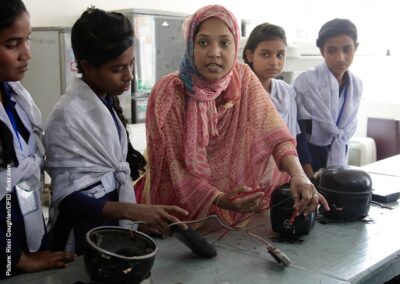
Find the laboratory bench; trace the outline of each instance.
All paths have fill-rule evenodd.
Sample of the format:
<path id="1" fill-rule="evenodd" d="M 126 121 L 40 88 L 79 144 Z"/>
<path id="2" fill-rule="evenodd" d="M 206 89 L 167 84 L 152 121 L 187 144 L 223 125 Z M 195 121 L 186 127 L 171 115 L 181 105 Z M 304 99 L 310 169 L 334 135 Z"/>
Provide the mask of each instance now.
<path id="1" fill-rule="evenodd" d="M 399 227 L 400 207 L 397 201 L 389 204 L 393 209 L 383 208 L 372 203 L 368 215 L 363 221 L 347 222 L 337 222 L 329 221 L 320 216 L 312 231 L 295 242 L 281 242 L 272 230 L 268 212 L 257 214 L 248 225 L 249 231 L 272 241 L 273 245 L 285 253 L 291 259 L 290 267 L 285 267 L 275 261 L 267 251 L 265 244 L 241 231 L 228 233 L 221 239 L 214 243 L 218 253 L 216 257 L 209 259 L 202 259 L 195 256 L 186 246 L 173 236 L 164 239 L 155 238 L 158 250 L 150 278 L 146 283 L 193 283 L 197 284 L 206 283 L 308 283 L 383 283 L 400 274 L 400 231 Z M 56 284 L 90 283 L 90 277 L 85 273 L 83 257 L 79 257 L 73 262 L 69 263 L 67 268 L 15 276 L 2 282 L 4 283 Z M 218 231 L 205 236 L 210 242 L 214 242 L 222 232 Z M 211 221 L 205 227 L 215 226 Z M 378 169 L 382 168 L 382 161 L 379 161 Z M 370 165 L 367 170 L 375 170 Z M 393 163 L 392 159 L 387 163 Z"/>

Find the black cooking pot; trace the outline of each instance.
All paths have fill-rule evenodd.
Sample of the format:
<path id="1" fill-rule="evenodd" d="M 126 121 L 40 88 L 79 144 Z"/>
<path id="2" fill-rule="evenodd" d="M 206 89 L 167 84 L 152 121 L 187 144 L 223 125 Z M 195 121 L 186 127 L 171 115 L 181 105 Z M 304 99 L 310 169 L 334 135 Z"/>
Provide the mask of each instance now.
<path id="1" fill-rule="evenodd" d="M 328 203 L 331 211 L 324 210 L 323 206 L 320 207 L 320 211 L 322 215 L 330 219 L 345 221 L 354 221 L 359 220 L 368 215 L 372 193 L 372 182 L 370 176 L 364 171 L 356 167 L 348 166 L 336 166 L 332 167 L 329 167 L 322 171 L 318 188 L 319 192 L 324 196 Z"/>
<path id="2" fill-rule="evenodd" d="M 140 232 L 135 231 L 120 227 L 108 226 L 94 228 L 86 234 L 86 239 L 88 246 L 84 256 L 84 260 L 86 272 L 90 275 L 91 279 L 94 283 L 116 283 L 123 284 L 127 283 L 132 284 L 139 283 L 150 276 L 151 269 L 153 265 L 157 251 L 156 243 L 148 236 Z"/>
<path id="3" fill-rule="evenodd" d="M 271 196 L 270 207 L 270 216 L 272 228 L 274 232 L 284 235 L 288 236 L 293 235 L 303 235 L 307 234 L 311 231 L 314 226 L 316 218 L 316 211 L 311 213 L 306 216 L 302 215 L 296 216 L 294 220 L 292 219 L 294 210 L 293 206 L 294 202 L 290 190 L 290 184 L 284 184 L 274 190 Z"/>

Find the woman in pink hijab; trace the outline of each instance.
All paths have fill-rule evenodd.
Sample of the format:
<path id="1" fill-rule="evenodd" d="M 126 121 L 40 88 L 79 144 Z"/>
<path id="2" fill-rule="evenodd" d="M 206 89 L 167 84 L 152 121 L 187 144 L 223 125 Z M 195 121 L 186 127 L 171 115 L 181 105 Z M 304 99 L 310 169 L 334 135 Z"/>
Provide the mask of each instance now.
<path id="1" fill-rule="evenodd" d="M 185 21 L 184 28 L 187 47 L 179 71 L 165 76 L 156 83 L 150 96 L 146 119 L 146 125 L 149 160 L 149 170 L 146 177 L 147 190 L 143 193 L 142 201 L 146 203 L 177 205 L 189 211 L 188 220 L 201 218 L 211 214 L 217 214 L 229 223 L 235 222 L 246 214 L 256 212 L 268 206 L 272 190 L 286 178 L 281 175 L 290 176 L 291 189 L 295 200 L 295 207 L 299 213 L 307 214 L 315 210 L 320 201 L 327 208 L 327 202 L 316 190 L 304 173 L 298 159 L 295 147 L 295 142 L 258 79 L 247 65 L 237 62 L 240 33 L 236 18 L 223 6 L 211 5 L 202 8 Z M 251 194 L 247 192 L 257 188 L 262 190 Z"/>

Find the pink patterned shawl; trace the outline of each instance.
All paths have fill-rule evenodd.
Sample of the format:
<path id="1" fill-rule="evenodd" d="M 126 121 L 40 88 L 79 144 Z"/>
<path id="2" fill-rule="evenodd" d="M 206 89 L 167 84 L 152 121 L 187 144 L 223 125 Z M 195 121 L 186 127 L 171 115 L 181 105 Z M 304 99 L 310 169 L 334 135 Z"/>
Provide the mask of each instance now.
<path id="1" fill-rule="evenodd" d="M 245 65 L 236 62 L 230 73 L 218 81 L 207 81 L 197 72 L 193 62 L 193 44 L 194 34 L 201 22 L 211 17 L 217 17 L 225 22 L 235 38 L 237 54 L 239 39 L 239 31 L 236 20 L 232 14 L 223 7 L 214 5 L 202 8 L 187 21 L 186 35 L 188 48 L 179 70 L 160 79 L 153 88 L 149 101 L 146 118 L 147 139 L 150 173 L 150 192 L 144 194 L 144 202 L 150 202 L 154 204 L 175 204 L 189 211 L 188 219 L 200 218 L 215 212 L 224 217 L 227 222 L 231 222 L 243 215 L 211 206 L 219 191 L 228 192 L 239 186 L 262 187 L 266 190 L 266 199 L 269 200 L 271 190 L 282 182 L 282 176 L 275 163 L 279 164 L 286 155 L 296 155 L 294 140 L 254 73 Z M 223 104 L 217 107 L 216 98 L 222 99 Z"/>

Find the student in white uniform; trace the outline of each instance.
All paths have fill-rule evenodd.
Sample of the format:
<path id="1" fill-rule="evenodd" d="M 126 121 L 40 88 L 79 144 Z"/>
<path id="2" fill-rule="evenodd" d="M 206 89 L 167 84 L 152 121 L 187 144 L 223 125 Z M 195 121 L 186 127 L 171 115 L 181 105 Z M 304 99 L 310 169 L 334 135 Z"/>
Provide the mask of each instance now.
<path id="1" fill-rule="evenodd" d="M 41 207 L 42 173 L 44 150 L 42 142 L 43 130 L 40 111 L 33 101 L 30 95 L 19 82 L 25 75 L 31 55 L 29 47 L 29 37 L 31 32 L 29 15 L 22 1 L 18 0 L 1 0 L 0 5 L 0 201 L 0 212 L 1 270 L 0 279 L 9 277 L 19 272 L 30 272 L 65 266 L 65 261 L 74 260 L 74 255 L 63 252 L 51 252 L 46 249 L 46 230 Z"/>
<path id="2" fill-rule="evenodd" d="M 298 112 L 298 117 L 301 133 L 297 138 L 297 148 L 300 160 L 307 175 L 311 178 L 316 170 L 327 167 L 347 164 L 348 143 L 357 128 L 357 117 L 362 91 L 362 81 L 348 70 L 351 65 L 358 46 L 356 26 L 350 21 L 346 19 L 334 19 L 321 26 L 316 44 L 325 61 L 313 69 L 301 73 L 294 82 Z"/>
<path id="3" fill-rule="evenodd" d="M 117 96 L 130 89 L 134 71 L 134 38 L 132 24 L 120 13 L 107 12 L 89 7 L 73 25 L 71 33 L 72 46 L 79 71 L 83 78 L 74 78 L 70 87 L 54 107 L 46 129 L 45 142 L 47 153 L 46 167 L 51 177 L 53 193 L 50 211 L 52 229 L 53 249 L 64 249 L 81 254 L 85 251 L 85 236 L 88 231 L 96 226 L 119 225 L 130 228 L 132 221 L 143 221 L 156 232 L 168 230 L 168 223 L 179 222 L 175 216 L 185 216 L 188 212 L 176 206 L 153 205 L 137 204 L 132 182 L 143 170 L 145 163 L 143 156 L 131 147 L 127 133 L 125 122 Z"/>
<path id="4" fill-rule="evenodd" d="M 254 28 L 249 37 L 243 51 L 243 56 L 244 62 L 248 64 L 259 79 L 264 88 L 269 94 L 276 108 L 288 127 L 291 134 L 295 137 L 300 131 L 297 121 L 297 110 L 295 98 L 295 92 L 292 86 L 277 78 L 283 70 L 286 59 L 286 50 L 287 44 L 285 32 L 281 27 L 267 23 L 263 23 Z"/>

